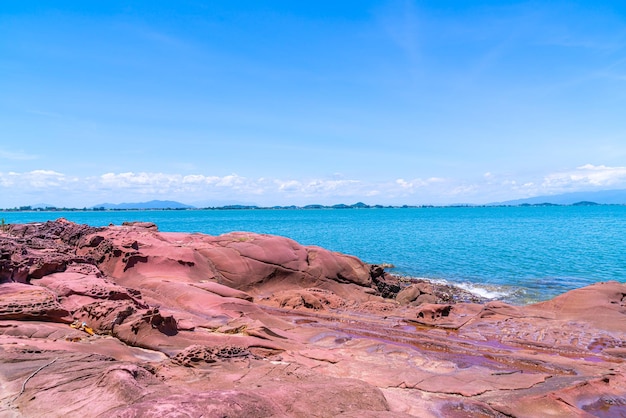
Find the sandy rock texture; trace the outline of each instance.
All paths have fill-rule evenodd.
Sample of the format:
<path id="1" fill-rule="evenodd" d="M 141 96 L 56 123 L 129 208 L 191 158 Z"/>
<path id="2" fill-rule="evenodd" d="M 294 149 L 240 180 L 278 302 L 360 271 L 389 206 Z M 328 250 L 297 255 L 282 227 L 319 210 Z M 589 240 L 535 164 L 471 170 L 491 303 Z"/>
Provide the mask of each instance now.
<path id="1" fill-rule="evenodd" d="M 159 232 L 155 224 L 141 223 L 95 228 L 60 220 L 38 224 L 6 225 L 0 233 L 0 417 L 543 417 L 626 417 L 626 285 L 616 282 L 598 283 L 531 306 L 513 306 L 497 301 L 480 301 L 454 288 L 390 276 L 381 267 L 368 265 L 354 257 L 296 243 L 283 237 L 237 232 L 219 236 Z"/>

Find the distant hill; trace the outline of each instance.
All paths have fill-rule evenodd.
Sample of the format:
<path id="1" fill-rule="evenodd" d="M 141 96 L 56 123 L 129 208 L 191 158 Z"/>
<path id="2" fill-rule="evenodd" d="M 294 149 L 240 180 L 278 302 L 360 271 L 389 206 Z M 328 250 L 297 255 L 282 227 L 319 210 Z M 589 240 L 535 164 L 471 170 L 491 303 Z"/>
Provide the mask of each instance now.
<path id="1" fill-rule="evenodd" d="M 147 202 L 125 203 L 116 204 L 106 203 L 101 204 L 92 206 L 92 209 L 100 208 L 109 209 L 117 209 L 121 210 L 130 209 L 190 209 L 195 207 L 174 201 L 169 201 L 153 200 Z"/>
<path id="2" fill-rule="evenodd" d="M 523 199 L 512 200 L 503 202 L 493 204 L 502 205 L 542 204 L 572 205 L 583 202 L 586 204 L 594 203 L 599 204 L 626 204 L 626 190 L 610 190 L 591 192 L 577 192 L 546 196 L 541 196 Z"/>

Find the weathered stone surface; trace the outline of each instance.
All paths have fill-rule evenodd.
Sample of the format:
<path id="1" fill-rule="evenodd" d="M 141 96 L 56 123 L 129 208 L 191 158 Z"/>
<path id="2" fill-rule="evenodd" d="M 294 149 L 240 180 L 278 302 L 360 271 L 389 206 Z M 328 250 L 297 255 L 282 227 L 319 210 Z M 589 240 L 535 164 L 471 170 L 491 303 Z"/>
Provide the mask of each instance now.
<path id="1" fill-rule="evenodd" d="M 271 399 L 247 390 L 212 390 L 196 394 L 177 394 L 153 400 L 137 403 L 110 411 L 111 416 L 123 418 L 158 418 L 174 416 L 179 417 L 197 417 L 220 418 L 224 417 L 241 418 L 262 418 L 283 415 L 281 410 Z"/>
<path id="2" fill-rule="evenodd" d="M 0 286 L 0 320 L 14 319 L 21 320 L 34 320 L 60 322 L 71 322 L 69 314 L 57 301 L 57 295 L 51 291 L 45 288 L 31 286 L 18 283 L 6 283 Z"/>
<path id="3" fill-rule="evenodd" d="M 337 309 L 346 306 L 347 301 L 330 291 L 316 288 L 309 288 L 307 289 L 298 289 L 282 291 L 277 292 L 270 298 L 263 301 L 267 305 L 293 309 L 302 308 L 317 310 L 332 309 Z"/>
<path id="4" fill-rule="evenodd" d="M 620 416 L 626 414 L 626 285 L 617 282 L 599 283 L 535 305 L 513 306 L 497 301 L 485 302 L 452 287 L 387 275 L 381 267 L 367 265 L 353 257 L 299 244 L 286 238 L 247 233 L 233 233 L 215 237 L 199 234 L 161 233 L 154 224 L 137 222 L 97 229 L 60 220 L 38 224 L 10 225 L 0 232 L 0 417 L 120 416 L 371 417 L 455 417 Z"/>

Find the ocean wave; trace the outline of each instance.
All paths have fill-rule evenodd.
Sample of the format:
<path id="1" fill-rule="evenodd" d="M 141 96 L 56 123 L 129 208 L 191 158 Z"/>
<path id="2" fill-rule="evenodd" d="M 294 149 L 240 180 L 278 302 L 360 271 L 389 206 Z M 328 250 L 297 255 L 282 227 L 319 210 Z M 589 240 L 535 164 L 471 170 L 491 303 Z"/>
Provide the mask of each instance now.
<path id="1" fill-rule="evenodd" d="M 511 297 L 521 289 L 497 285 L 480 285 L 468 282 L 463 282 L 461 283 L 451 283 L 451 285 L 458 287 L 480 297 L 493 300 L 497 299 L 499 300 Z"/>
<path id="2" fill-rule="evenodd" d="M 528 293 L 527 289 L 520 287 L 508 285 L 487 284 L 483 283 L 480 284 L 467 281 L 453 281 L 440 278 L 418 277 L 411 277 L 411 279 L 418 280 L 424 280 L 439 285 L 452 286 L 463 290 L 483 299 L 492 300 L 499 300 L 516 304 L 526 304 L 538 301 Z"/>

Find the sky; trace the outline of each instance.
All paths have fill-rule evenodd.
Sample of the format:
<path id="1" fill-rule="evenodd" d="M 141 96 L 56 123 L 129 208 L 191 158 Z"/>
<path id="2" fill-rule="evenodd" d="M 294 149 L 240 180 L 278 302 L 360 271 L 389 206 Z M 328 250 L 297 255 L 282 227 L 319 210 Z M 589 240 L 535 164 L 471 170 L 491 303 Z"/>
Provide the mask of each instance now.
<path id="1" fill-rule="evenodd" d="M 518 2 L 496 1 L 327 0 L 305 1 L 264 0 L 162 1 L 102 1 L 98 2 L 5 0 L 0 5 L 0 209 L 42 203 L 70 207 L 88 207 L 102 203 L 172 200 L 203 206 L 228 204 L 291 205 L 351 203 L 420 205 L 425 204 L 486 203 L 569 192 L 626 188 L 626 3 L 608 1 Z"/>

